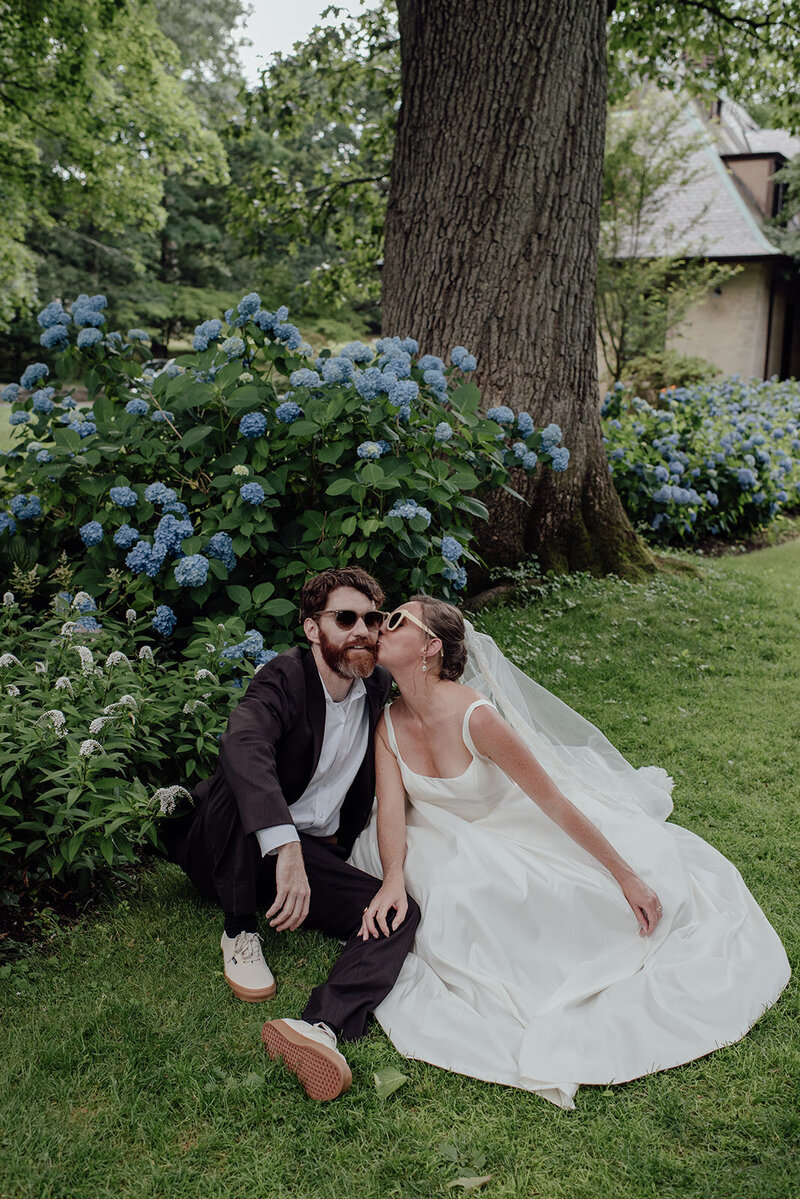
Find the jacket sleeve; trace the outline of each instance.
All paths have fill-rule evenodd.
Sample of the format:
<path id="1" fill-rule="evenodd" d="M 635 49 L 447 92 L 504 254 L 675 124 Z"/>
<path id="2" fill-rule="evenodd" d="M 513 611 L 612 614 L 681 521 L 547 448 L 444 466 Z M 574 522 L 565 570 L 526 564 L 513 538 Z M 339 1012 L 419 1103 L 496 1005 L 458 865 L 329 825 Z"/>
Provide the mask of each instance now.
<path id="1" fill-rule="evenodd" d="M 248 834 L 275 826 L 294 824 L 278 778 L 276 765 L 278 746 L 291 727 L 298 708 L 297 690 L 303 691 L 302 671 L 287 671 L 287 664 L 274 659 L 256 674 L 243 698 L 232 712 L 220 743 L 219 763 L 237 804 L 244 833 Z"/>

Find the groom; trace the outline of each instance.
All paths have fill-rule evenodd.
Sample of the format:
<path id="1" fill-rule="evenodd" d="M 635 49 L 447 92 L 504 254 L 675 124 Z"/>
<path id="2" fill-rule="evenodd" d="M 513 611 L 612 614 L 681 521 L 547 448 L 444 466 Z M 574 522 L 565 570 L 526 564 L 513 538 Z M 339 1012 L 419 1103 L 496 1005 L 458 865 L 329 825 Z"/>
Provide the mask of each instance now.
<path id="1" fill-rule="evenodd" d="M 383 594 L 376 580 L 360 568 L 330 569 L 305 583 L 300 596 L 301 618 L 311 648 L 286 650 L 260 668 L 234 711 L 222 736 L 218 769 L 192 793 L 196 808 L 171 835 L 170 854 L 202 894 L 220 905 L 226 916 L 221 944 L 226 982 L 240 999 L 255 1003 L 275 995 L 275 982 L 261 951 L 255 913 L 264 908 L 271 927 L 281 933 L 304 924 L 346 942 L 326 982 L 314 989 L 301 1020 L 271 1020 L 264 1025 L 263 1042 L 271 1058 L 282 1057 L 313 1099 L 332 1099 L 350 1087 L 351 1073 L 337 1046 L 337 1034 L 350 1041 L 363 1035 L 368 1015 L 391 989 L 414 938 L 420 911 L 411 897 L 403 920 L 401 900 L 390 935 L 364 940 L 358 936 L 362 915 L 381 883 L 345 861 L 371 813 L 375 784 L 373 733 L 390 688 L 389 674 L 375 663 Z"/>

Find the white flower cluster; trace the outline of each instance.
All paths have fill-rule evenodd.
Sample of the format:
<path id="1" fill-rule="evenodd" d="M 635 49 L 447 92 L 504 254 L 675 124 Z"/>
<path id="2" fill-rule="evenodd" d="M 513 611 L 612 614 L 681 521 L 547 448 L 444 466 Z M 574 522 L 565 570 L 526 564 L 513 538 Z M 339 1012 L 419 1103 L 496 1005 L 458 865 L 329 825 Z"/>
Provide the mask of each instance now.
<path id="1" fill-rule="evenodd" d="M 74 697 L 74 693 L 71 681 L 67 676 L 61 676 L 55 681 L 54 688 L 56 690 L 66 690 L 70 695 Z"/>
<path id="2" fill-rule="evenodd" d="M 201 700 L 192 700 L 185 703 L 182 710 L 184 714 L 192 714 L 198 709 L 203 708 L 208 709 L 208 705 Z"/>
<path id="3" fill-rule="evenodd" d="M 92 736 L 100 733 L 106 724 L 113 720 L 113 716 L 99 716 L 92 720 L 89 726 L 89 732 Z"/>
<path id="4" fill-rule="evenodd" d="M 7 607 L 14 606 L 16 602 L 13 592 L 8 591 L 3 594 L 2 605 Z"/>
<path id="5" fill-rule="evenodd" d="M 67 735 L 66 720 L 64 713 L 58 709 L 53 709 L 44 712 L 37 720 L 37 724 L 48 721 L 58 737 L 64 737 Z"/>
<path id="6" fill-rule="evenodd" d="M 126 621 L 130 624 L 136 621 L 137 617 L 137 614 L 135 610 L 130 608 L 125 611 L 125 617 Z"/>
<path id="7" fill-rule="evenodd" d="M 209 679 L 216 683 L 216 677 L 212 672 L 205 668 L 198 668 L 195 673 L 195 681 L 201 681 L 205 679 Z"/>
<path id="8" fill-rule="evenodd" d="M 94 605 L 94 602 L 91 596 L 85 591 L 79 591 L 74 597 L 71 603 L 71 607 L 81 610 L 84 604 L 88 604 L 88 610 L 92 609 Z"/>
<path id="9" fill-rule="evenodd" d="M 6 691 L 9 696 L 14 697 L 18 697 L 20 694 L 20 689 L 15 685 L 11 684 L 6 686 Z"/>
<path id="10" fill-rule="evenodd" d="M 0 667 L 7 668 L 13 665 L 21 666 L 20 660 L 10 653 L 5 653 L 0 656 Z"/>
<path id="11" fill-rule="evenodd" d="M 87 739 L 82 741 L 79 747 L 79 755 L 87 759 L 95 754 L 104 752 L 102 745 L 97 740 L 91 739 Z"/>
<path id="12" fill-rule="evenodd" d="M 166 815 L 170 815 L 174 813 L 176 808 L 176 800 L 179 795 L 191 800 L 191 793 L 181 786 L 175 785 L 173 786 L 157 789 L 151 798 L 151 803 L 158 803 L 161 814 Z"/>
<path id="13" fill-rule="evenodd" d="M 35 673 L 40 674 L 47 674 L 47 666 L 46 662 L 41 660 L 35 662 Z"/>
<path id="14" fill-rule="evenodd" d="M 147 645 L 144 645 L 139 648 L 138 655 L 139 660 L 153 662 L 154 660 L 151 647 Z"/>
<path id="15" fill-rule="evenodd" d="M 120 709 L 131 709 L 135 710 L 139 707 L 136 700 L 131 694 L 123 694 L 119 700 L 108 705 L 103 709 L 103 713 L 107 715 L 115 713 Z"/>
<path id="16" fill-rule="evenodd" d="M 73 647 L 80 657 L 81 665 L 81 670 L 83 675 L 89 675 L 93 673 L 94 665 L 94 659 L 91 650 L 84 646 Z"/>
<path id="17" fill-rule="evenodd" d="M 128 667 L 132 666 L 127 656 L 121 651 L 112 651 L 108 656 L 105 662 L 105 668 L 112 668 L 117 665 L 124 662 Z"/>
<path id="18" fill-rule="evenodd" d="M 60 630 L 60 636 L 68 638 L 72 636 L 77 626 L 75 622 L 67 621 L 62 626 Z"/>

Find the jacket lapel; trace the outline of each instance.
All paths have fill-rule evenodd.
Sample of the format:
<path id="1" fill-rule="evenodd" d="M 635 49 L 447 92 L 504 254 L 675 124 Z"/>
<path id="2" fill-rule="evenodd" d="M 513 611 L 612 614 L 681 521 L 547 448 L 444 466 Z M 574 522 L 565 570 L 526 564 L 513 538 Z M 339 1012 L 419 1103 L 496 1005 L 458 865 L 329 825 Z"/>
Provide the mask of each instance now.
<path id="1" fill-rule="evenodd" d="M 312 653 L 309 649 L 305 654 L 303 662 L 305 675 L 306 697 L 306 711 L 312 737 L 311 752 L 311 763 L 308 778 L 312 778 L 319 762 L 324 734 L 326 714 L 324 692 L 318 670 Z"/>

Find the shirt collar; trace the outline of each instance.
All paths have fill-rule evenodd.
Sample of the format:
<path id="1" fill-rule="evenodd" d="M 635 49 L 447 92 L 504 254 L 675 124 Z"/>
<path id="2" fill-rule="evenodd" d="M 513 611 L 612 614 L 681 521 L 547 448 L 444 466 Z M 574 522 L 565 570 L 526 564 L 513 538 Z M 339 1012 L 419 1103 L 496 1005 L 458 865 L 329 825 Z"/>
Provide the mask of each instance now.
<path id="1" fill-rule="evenodd" d="M 366 692 L 363 678 L 358 678 L 354 679 L 346 696 L 340 701 L 333 700 L 320 674 L 320 680 L 323 689 L 326 705 L 332 705 L 337 708 L 346 706 L 355 700 L 365 696 Z"/>

